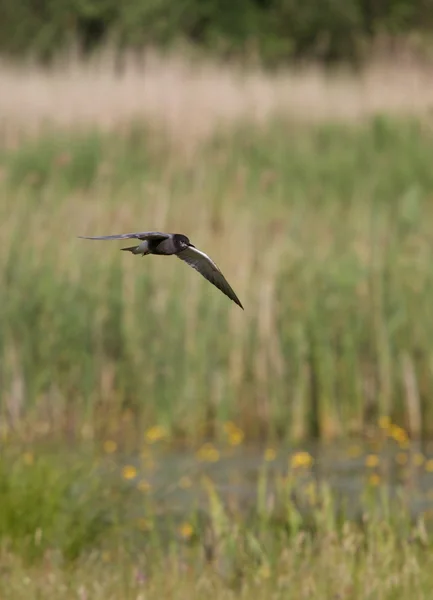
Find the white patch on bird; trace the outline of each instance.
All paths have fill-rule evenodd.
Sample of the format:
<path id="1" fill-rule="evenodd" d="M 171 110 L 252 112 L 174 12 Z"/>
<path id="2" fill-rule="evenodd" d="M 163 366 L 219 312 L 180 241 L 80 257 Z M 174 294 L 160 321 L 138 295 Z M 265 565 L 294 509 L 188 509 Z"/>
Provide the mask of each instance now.
<path id="1" fill-rule="evenodd" d="M 219 269 L 212 259 L 206 254 L 202 251 L 194 247 L 195 248 L 191 248 L 192 252 L 193 252 L 197 254 L 201 257 L 205 259 L 206 261 L 212 265 L 219 271 Z M 201 260 L 199 259 L 201 258 L 197 257 L 198 260 Z"/>

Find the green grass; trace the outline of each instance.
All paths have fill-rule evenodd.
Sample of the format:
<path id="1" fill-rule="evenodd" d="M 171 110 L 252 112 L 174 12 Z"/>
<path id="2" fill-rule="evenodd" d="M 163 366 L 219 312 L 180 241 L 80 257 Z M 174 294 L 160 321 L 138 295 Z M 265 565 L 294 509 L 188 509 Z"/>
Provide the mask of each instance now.
<path id="1" fill-rule="evenodd" d="M 223 501 L 211 479 L 203 477 L 199 480 L 201 507 L 196 506 L 199 495 L 195 492 L 187 510 L 176 512 L 172 486 L 139 490 L 140 476 L 147 475 L 145 460 L 137 465 L 138 475 L 126 480 L 122 466 L 128 458 L 122 455 L 102 456 L 88 449 L 70 453 L 64 445 L 43 450 L 35 447 L 31 453 L 9 446 L 0 458 L 1 509 L 0 514 L 0 594 L 8 598 L 187 598 L 250 598 L 253 591 L 264 599 L 302 598 L 401 599 L 408 597 L 430 598 L 432 583 L 432 545 L 430 521 L 423 515 L 411 520 L 403 493 L 392 501 L 387 494 L 387 487 L 367 484 L 361 498 L 359 519 L 348 519 L 338 505 L 336 496 L 325 483 L 316 484 L 308 467 L 286 469 L 280 475 L 272 474 L 270 465 L 263 462 L 256 490 L 256 500 L 247 511 L 234 501 Z M 179 480 L 173 484 L 179 490 Z"/>
<path id="2" fill-rule="evenodd" d="M 168 429 L 172 438 L 195 444 L 205 437 L 221 437 L 224 422 L 233 419 L 249 439 L 278 438 L 295 441 L 317 435 L 330 438 L 363 431 L 381 415 L 389 415 L 413 434 L 431 435 L 433 378 L 432 257 L 433 134 L 429 122 L 400 121 L 378 118 L 364 125 L 304 127 L 285 122 L 225 131 L 191 155 L 168 143 L 154 131 L 138 125 L 109 136 L 99 133 L 53 134 L 0 151 L 0 282 L 3 291 L 0 312 L 1 435 L 120 436 L 132 445 L 144 429 L 158 423 Z M 158 257 L 137 258 L 120 252 L 121 243 L 81 241 L 77 237 L 145 229 L 182 231 L 214 258 L 245 305 L 245 313 L 178 260 Z"/>
<path id="3" fill-rule="evenodd" d="M 431 554 L 409 544 L 400 549 L 393 533 L 384 528 L 371 539 L 372 551 L 368 556 L 363 548 L 364 539 L 349 529 L 339 538 L 333 535 L 324 536 L 315 544 L 301 535 L 292 545 L 281 550 L 276 566 L 269 571 L 266 567 L 260 570 L 255 563 L 249 564 L 247 571 L 228 581 L 212 568 L 188 564 L 170 555 L 150 576 L 144 576 L 141 566 L 121 558 L 105 561 L 98 555 L 67 571 L 56 565 L 29 569 L 22 566 L 18 560 L 7 556 L 4 563 L 7 576 L 1 579 L 0 587 L 10 600 L 43 598 L 68 599 L 76 598 L 115 599 L 120 597 L 125 599 L 148 598 L 199 599 L 211 598 L 217 600 L 246 599 L 256 595 L 265 600 L 302 599 L 333 600 L 337 598 L 360 600 L 375 598 L 382 600 L 402 600 L 409 597 L 425 600 L 431 598 Z"/>

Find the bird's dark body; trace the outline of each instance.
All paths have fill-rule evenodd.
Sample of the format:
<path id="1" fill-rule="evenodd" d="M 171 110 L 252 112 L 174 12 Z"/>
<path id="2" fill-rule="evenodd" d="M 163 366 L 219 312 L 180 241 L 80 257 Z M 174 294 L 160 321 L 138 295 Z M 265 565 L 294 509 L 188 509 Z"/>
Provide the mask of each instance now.
<path id="1" fill-rule="evenodd" d="M 122 250 L 130 252 L 135 255 L 145 256 L 150 254 L 166 256 L 174 255 L 186 263 L 197 271 L 206 279 L 214 285 L 234 302 L 243 309 L 242 304 L 218 267 L 205 253 L 197 249 L 190 241 L 188 237 L 182 234 L 177 234 L 157 232 L 138 232 L 123 234 L 93 237 L 81 236 L 87 239 L 102 240 L 129 239 L 134 238 L 140 240 L 140 244 L 129 247 L 122 248 Z"/>
<path id="2" fill-rule="evenodd" d="M 171 255 L 176 254 L 181 251 L 187 246 L 191 246 L 189 239 L 185 236 L 181 234 L 174 234 L 171 238 L 160 240 L 152 239 L 154 240 L 148 240 L 148 253 L 158 255 Z"/>

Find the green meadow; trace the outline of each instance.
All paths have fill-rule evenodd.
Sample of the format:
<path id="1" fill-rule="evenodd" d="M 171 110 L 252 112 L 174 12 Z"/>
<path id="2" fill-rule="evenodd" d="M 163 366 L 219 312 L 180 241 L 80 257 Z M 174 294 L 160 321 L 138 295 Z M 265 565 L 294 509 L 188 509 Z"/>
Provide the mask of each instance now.
<path id="1" fill-rule="evenodd" d="M 0 562 L 1 568 L 0 595 L 13 600 L 45 598 L 78 599 L 205 598 L 225 599 L 250 598 L 253 593 L 264 599 L 402 599 L 410 596 L 421 600 L 430 598 L 432 589 L 431 512 L 411 516 L 408 501 L 414 491 L 402 485 L 394 498 L 380 475 L 382 459 L 372 453 L 365 459 L 365 489 L 357 500 L 358 514 L 351 517 L 328 483 L 315 479 L 313 458 L 305 452 L 293 453 L 280 473 L 273 471 L 274 452 L 269 447 L 262 459 L 252 501 L 247 509 L 236 501 L 236 490 L 223 498 L 209 475 L 204 472 L 189 473 L 167 485 L 159 486 L 152 483 L 154 474 L 165 468 L 158 448 L 147 443 L 134 467 L 128 456 L 117 454 L 114 446 L 106 447 L 105 452 L 71 451 L 68 447 L 54 452 L 17 451 L 11 448 L 3 452 L 0 461 L 1 510 L 0 515 Z M 186 496 L 189 507 L 178 508 L 181 493 Z M 423 468 L 432 471 L 432 459 Z M 212 459 L 200 457 L 201 464 Z"/>
<path id="2" fill-rule="evenodd" d="M 0 279 L 3 291 L 0 315 L 1 415 L 2 436 L 119 437 L 126 426 L 130 442 L 154 425 L 166 428 L 172 440 L 194 445 L 204 439 L 220 439 L 226 421 L 234 421 L 248 440 L 303 441 L 313 436 L 328 439 L 364 432 L 387 415 L 415 436 L 431 434 L 433 303 L 432 235 L 433 135 L 429 120 L 375 118 L 361 123 L 307 126 L 282 119 L 263 125 L 243 124 L 223 130 L 190 152 L 140 123 L 107 134 L 99 131 L 53 132 L 31 139 L 16 138 L 1 147 L 0 218 Z M 119 251 L 123 243 L 80 240 L 78 235 L 97 235 L 151 229 L 183 232 L 218 263 L 246 308 L 243 312 L 194 271 L 172 257 L 134 257 Z"/>
<path id="3" fill-rule="evenodd" d="M 433 461 L 429 447 L 416 444 L 432 435 L 433 353 L 433 235 L 433 130 L 430 117 L 389 116 L 337 119 L 344 92 L 330 119 L 303 119 L 277 113 L 277 102 L 266 118 L 239 118 L 243 104 L 219 75 L 222 107 L 219 114 L 205 84 L 198 95 L 181 89 L 168 128 L 148 115 L 138 119 L 112 117 L 122 103 L 133 112 L 130 82 L 122 98 L 112 84 L 98 122 L 98 100 L 88 98 L 92 124 L 69 116 L 70 88 L 59 91 L 58 123 L 53 105 L 44 102 L 42 80 L 29 74 L 30 102 L 41 123 L 53 109 L 53 122 L 35 129 L 12 121 L 26 91 L 10 78 L 9 121 L 0 134 L 0 576 L 0 596 L 9 599 L 232 599 L 239 598 L 361 600 L 429 599 L 433 588 L 430 493 Z M 78 239 L 79 235 L 100 235 L 152 229 L 184 233 L 218 263 L 246 309 L 242 311 L 194 271 L 173 257 L 135 257 L 118 250 L 128 244 Z M 327 457 L 357 475 L 363 491 L 350 491 L 347 507 L 319 463 Z M 214 481 L 212 470 L 239 453 L 244 457 L 239 480 Z M 84 79 L 76 91 L 77 115 L 85 114 L 82 99 L 88 82 Z M 171 458 L 192 462 L 193 470 L 170 471 Z M 193 131 L 194 112 L 210 127 Z M 369 438 L 356 449 L 344 445 L 360 437 Z M 72 80 L 55 76 L 53 90 Z M 265 103 L 270 87 L 254 91 Z M 308 104 L 321 110 L 312 92 Z M 309 453 L 311 439 L 323 445 Z M 216 125 L 224 110 L 231 118 Z M 250 459 L 257 471 L 250 481 Z M 284 468 L 273 468 L 283 455 Z M 103 77 L 96 83 L 105 94 Z"/>

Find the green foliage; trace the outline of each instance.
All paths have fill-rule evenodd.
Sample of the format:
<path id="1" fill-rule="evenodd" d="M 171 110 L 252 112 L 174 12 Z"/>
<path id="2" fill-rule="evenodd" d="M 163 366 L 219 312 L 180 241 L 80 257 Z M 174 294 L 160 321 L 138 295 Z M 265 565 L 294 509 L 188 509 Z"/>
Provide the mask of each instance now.
<path id="1" fill-rule="evenodd" d="M 362 495 L 347 515 L 342 499 L 349 490 L 333 493 L 326 483 L 317 481 L 309 467 L 290 467 L 276 472 L 259 456 L 255 457 L 257 472 L 252 481 L 253 470 L 244 480 L 241 474 L 232 496 L 233 503 L 242 497 L 242 489 L 250 491 L 251 499 L 235 518 L 227 509 L 226 498 L 231 486 L 221 495 L 218 485 L 205 472 L 205 465 L 195 462 L 195 473 L 188 489 L 181 489 L 180 464 L 170 466 L 171 457 L 144 445 L 144 458 L 132 457 L 135 467 L 127 463 L 129 455 L 118 453 L 103 456 L 92 448 L 67 446 L 63 443 L 47 447 L 35 444 L 24 449 L 8 443 L 0 460 L 0 489 L 1 493 L 0 542 L 29 563 L 40 561 L 49 552 L 56 551 L 58 561 L 73 562 L 96 550 L 113 549 L 120 543 L 126 551 L 146 550 L 153 551 L 146 542 L 154 543 L 153 535 L 159 538 L 160 548 L 167 551 L 173 539 L 189 541 L 196 545 L 207 534 L 223 557 L 239 542 L 246 548 L 255 537 L 257 542 L 250 544 L 249 552 L 281 542 L 283 536 L 290 544 L 302 531 L 309 536 L 340 534 L 342 524 L 349 522 L 355 527 L 372 529 L 381 519 L 385 528 L 399 536 L 408 535 L 418 519 L 412 517 L 406 504 L 408 498 L 402 495 L 393 500 L 382 492 L 386 483 L 379 478 L 375 485 L 366 484 Z M 161 468 L 169 469 L 171 476 L 158 473 Z M 143 476 L 147 486 L 144 492 L 139 486 Z M 364 514 L 369 514 L 369 523 L 361 523 Z M 272 504 L 266 501 L 271 490 L 274 497 Z M 189 523 L 187 534 L 182 531 L 183 523 Z M 230 559 L 236 561 L 236 551 Z M 199 492 L 202 500 L 196 503 Z M 293 453 L 294 458 L 304 453 Z M 159 482 L 157 487 L 148 482 Z"/>
<path id="2" fill-rule="evenodd" d="M 0 593 L 10 598 L 67 598 L 91 595 L 96 598 L 136 598 L 143 589 L 149 598 L 203 598 L 203 589 L 211 590 L 214 598 L 240 597 L 249 598 L 258 592 L 261 598 L 286 598 L 288 593 L 301 598 L 308 586 L 308 597 L 332 598 L 342 590 L 352 598 L 407 598 L 409 593 L 427 599 L 431 591 L 432 542 L 429 515 L 412 518 L 403 497 L 391 498 L 385 486 L 366 485 L 359 500 L 361 519 L 348 519 L 339 507 L 337 493 L 318 481 L 312 472 L 302 469 L 279 474 L 264 463 L 256 493 L 249 480 L 250 510 L 245 509 L 246 496 L 239 495 L 239 484 L 234 485 L 234 495 L 225 482 L 224 495 L 210 478 L 201 478 L 197 491 L 187 490 L 188 503 L 179 514 L 175 479 L 163 490 L 140 491 L 134 478 L 125 478 L 116 456 L 104 459 L 90 451 L 78 454 L 63 444 L 49 450 L 34 446 L 31 452 L 20 453 L 9 446 L 0 458 L 0 566 L 7 576 L 0 579 Z M 199 493 L 201 497 L 200 509 L 195 507 Z M 165 502 L 161 502 L 161 492 L 165 493 Z M 167 468 L 168 462 L 156 466 Z"/>
<path id="3" fill-rule="evenodd" d="M 41 189 L 50 181 L 59 180 L 68 190 L 86 188 L 95 182 L 101 162 L 100 136 L 87 133 L 74 139 L 62 139 L 62 135 L 48 136 L 41 141 L 30 143 L 22 151 L 11 156 L 4 156 L 3 160 L 8 164 L 10 181 L 15 184 L 26 182 L 36 189 Z"/>
<path id="4" fill-rule="evenodd" d="M 269 64 L 301 57 L 313 57 L 323 60 L 353 60 L 358 57 L 363 44 L 373 36 L 384 33 L 395 35 L 411 33 L 414 28 L 430 32 L 433 24 L 431 14 L 423 0 L 389 0 L 379 3 L 354 0 L 244 0 L 233 3 L 226 0 L 130 0 L 123 2 L 111 0 L 43 0 L 39 3 L 8 0 L 2 0 L 0 6 L 2 17 L 0 28 L 0 51 L 17 55 L 28 54 L 48 58 L 76 41 L 84 52 L 92 51 L 102 43 L 113 41 L 120 48 L 144 48 L 150 45 L 166 46 L 183 40 L 224 56 L 249 56 L 253 51 Z"/>
<path id="5" fill-rule="evenodd" d="M 45 556 L 47 551 L 55 549 L 60 560 L 72 561 L 95 548 L 102 547 L 104 541 L 110 538 L 120 518 L 120 503 L 119 492 L 125 501 L 128 489 L 121 490 L 117 484 L 114 488 L 107 476 L 103 482 L 96 462 L 90 463 L 76 457 L 72 459 L 65 449 L 60 456 L 54 456 L 49 453 L 35 457 L 30 451 L 21 455 L 4 450 L 0 463 L 0 495 L 1 499 L 0 524 L 0 539 L 8 544 L 12 551 L 20 555 L 28 562 L 38 561 Z"/>

